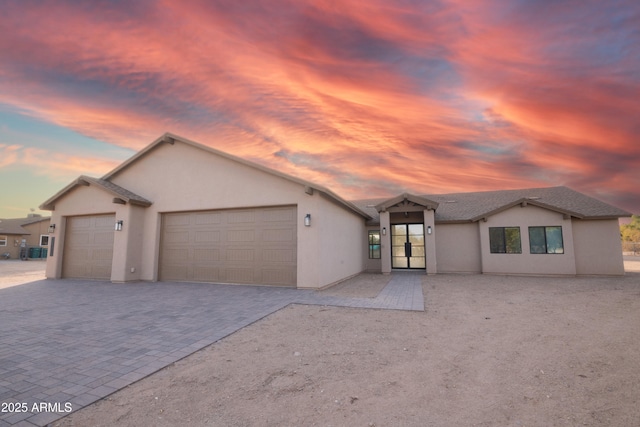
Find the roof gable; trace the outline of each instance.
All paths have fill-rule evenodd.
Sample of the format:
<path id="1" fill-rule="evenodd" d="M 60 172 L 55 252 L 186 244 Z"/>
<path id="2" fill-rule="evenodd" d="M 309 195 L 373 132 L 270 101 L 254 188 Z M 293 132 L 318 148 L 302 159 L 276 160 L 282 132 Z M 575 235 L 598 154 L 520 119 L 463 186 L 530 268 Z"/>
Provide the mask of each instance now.
<path id="1" fill-rule="evenodd" d="M 580 219 L 614 219 L 631 215 L 630 213 L 593 198 L 564 186 L 557 187 L 533 188 L 524 189 L 427 195 L 419 196 L 438 203 L 435 215 L 436 222 L 443 223 L 460 223 L 477 221 L 520 204 L 529 204 Z M 378 212 L 373 207 L 385 202 L 385 199 L 368 199 L 353 202 L 374 217 L 373 222 L 378 222 Z"/>
<path id="2" fill-rule="evenodd" d="M 386 200 L 376 205 L 375 208 L 378 212 L 389 211 L 400 211 L 404 212 L 428 209 L 430 210 L 434 210 L 440 205 L 436 202 L 427 198 L 414 195 L 407 193 L 403 193 L 402 195 Z"/>
<path id="3" fill-rule="evenodd" d="M 102 177 L 101 180 L 108 182 L 124 170 L 132 167 L 140 160 L 151 153 L 162 144 L 168 144 L 172 145 L 179 143 L 187 145 L 203 151 L 263 172 L 298 184 L 302 186 L 308 194 L 312 194 L 317 191 L 342 206 L 366 219 L 371 219 L 370 215 L 360 209 L 352 203 L 346 200 L 324 187 L 310 182 L 275 170 L 210 147 L 201 144 L 187 139 L 171 133 L 166 133 L 159 138 L 114 169 Z"/>
<path id="4" fill-rule="evenodd" d="M 31 233 L 23 227 L 29 225 L 44 221 L 49 221 L 50 217 L 33 216 L 33 217 L 20 218 L 0 219 L 0 235 L 30 235 Z"/>
<path id="5" fill-rule="evenodd" d="M 94 178 L 83 175 L 79 177 L 55 195 L 43 203 L 39 208 L 43 210 L 55 210 L 55 206 L 56 202 L 70 192 L 80 186 L 94 186 L 114 196 L 113 202 L 119 204 L 124 204 L 129 203 L 133 205 L 141 206 L 145 207 L 150 206 L 152 202 L 130 191 L 107 180 Z"/>

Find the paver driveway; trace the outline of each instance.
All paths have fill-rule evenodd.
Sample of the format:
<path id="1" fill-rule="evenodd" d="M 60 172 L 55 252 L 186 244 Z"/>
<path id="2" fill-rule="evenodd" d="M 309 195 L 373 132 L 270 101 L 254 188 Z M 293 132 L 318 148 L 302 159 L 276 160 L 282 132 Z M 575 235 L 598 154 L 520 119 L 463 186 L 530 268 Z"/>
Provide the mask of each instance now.
<path id="1" fill-rule="evenodd" d="M 269 287 L 174 283 L 149 283 L 115 284 L 104 282 L 61 280 L 43 280 L 0 290 L 0 412 L 0 427 L 7 425 L 46 425 L 65 415 L 68 410 L 76 410 L 110 394 L 292 303 L 413 310 L 424 310 L 424 303 L 419 274 L 397 274 L 375 299 L 326 296 L 313 291 Z"/>

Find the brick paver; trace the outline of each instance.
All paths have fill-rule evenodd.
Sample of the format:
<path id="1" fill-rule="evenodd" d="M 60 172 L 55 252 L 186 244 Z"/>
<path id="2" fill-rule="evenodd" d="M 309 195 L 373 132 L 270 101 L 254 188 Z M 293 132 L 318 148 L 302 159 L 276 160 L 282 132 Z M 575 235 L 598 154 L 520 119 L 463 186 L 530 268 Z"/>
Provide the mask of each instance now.
<path id="1" fill-rule="evenodd" d="M 146 283 L 114 284 L 107 282 L 64 280 L 39 281 L 0 290 L 0 411 L 0 425 L 46 425 L 66 415 L 69 403 L 73 411 L 90 404 L 292 303 L 403 310 L 425 310 L 420 275 L 412 273 L 394 273 L 391 281 L 376 298 L 347 298 L 323 295 L 315 291 L 268 287 L 185 283 Z M 15 404 L 27 404 L 27 412 L 15 412 Z"/>

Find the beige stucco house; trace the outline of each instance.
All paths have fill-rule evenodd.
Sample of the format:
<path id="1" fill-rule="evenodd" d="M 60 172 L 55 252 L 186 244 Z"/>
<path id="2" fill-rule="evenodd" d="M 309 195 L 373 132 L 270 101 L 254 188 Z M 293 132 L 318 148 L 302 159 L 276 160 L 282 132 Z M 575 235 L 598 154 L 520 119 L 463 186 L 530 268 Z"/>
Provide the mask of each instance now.
<path id="1" fill-rule="evenodd" d="M 50 218 L 35 214 L 30 214 L 26 217 L 20 218 L 0 219 L 0 260 L 7 259 L 15 259 L 20 258 L 22 249 L 26 257 L 46 258 L 48 247 Z"/>
<path id="2" fill-rule="evenodd" d="M 439 272 L 570 275 L 583 274 L 624 274 L 617 218 L 629 213 L 564 187 L 439 195 L 402 195 L 389 199 L 348 201 L 323 187 L 167 133 L 102 178 L 81 176 L 40 206 L 53 212 L 46 277 L 110 280 L 114 282 L 146 281 L 214 282 L 323 288 L 364 271 L 388 273 L 395 269 L 417 269 L 433 275 Z"/>

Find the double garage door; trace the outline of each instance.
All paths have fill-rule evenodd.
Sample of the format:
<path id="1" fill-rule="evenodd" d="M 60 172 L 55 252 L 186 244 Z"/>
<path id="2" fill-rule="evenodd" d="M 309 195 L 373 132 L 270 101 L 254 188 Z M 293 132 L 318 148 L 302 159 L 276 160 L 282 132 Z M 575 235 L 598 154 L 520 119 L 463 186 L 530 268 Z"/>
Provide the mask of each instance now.
<path id="1" fill-rule="evenodd" d="M 163 281 L 183 281 L 256 284 L 287 286 L 296 286 L 297 254 L 297 211 L 295 206 L 171 213 L 163 214 L 159 267 L 159 279 Z"/>

